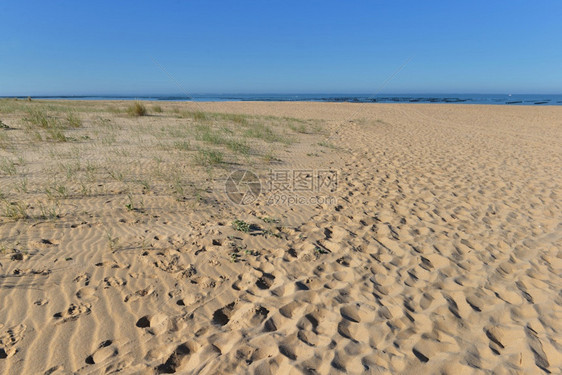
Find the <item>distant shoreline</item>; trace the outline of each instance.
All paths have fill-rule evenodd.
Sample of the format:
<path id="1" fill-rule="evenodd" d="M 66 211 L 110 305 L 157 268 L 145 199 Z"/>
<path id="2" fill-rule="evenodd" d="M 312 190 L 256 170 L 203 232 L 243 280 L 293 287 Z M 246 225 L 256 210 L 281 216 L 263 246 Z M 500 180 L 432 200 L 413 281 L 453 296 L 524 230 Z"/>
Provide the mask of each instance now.
<path id="1" fill-rule="evenodd" d="M 218 102 L 230 101 L 239 102 L 254 101 L 261 102 L 314 102 L 337 103 L 415 103 L 438 104 L 480 104 L 503 105 L 533 106 L 537 105 L 550 106 L 557 106 L 562 105 L 562 95 L 517 94 L 513 95 L 487 94 L 427 94 L 421 95 L 407 94 L 385 95 L 369 95 L 359 94 L 355 95 L 335 94 L 204 94 L 196 94 L 189 97 L 180 95 L 141 95 L 137 96 L 119 95 L 31 96 L 31 100 L 122 100 L 129 101 L 136 100 L 147 101 Z M 0 99 L 14 99 L 25 100 L 29 96 L 1 96 Z"/>

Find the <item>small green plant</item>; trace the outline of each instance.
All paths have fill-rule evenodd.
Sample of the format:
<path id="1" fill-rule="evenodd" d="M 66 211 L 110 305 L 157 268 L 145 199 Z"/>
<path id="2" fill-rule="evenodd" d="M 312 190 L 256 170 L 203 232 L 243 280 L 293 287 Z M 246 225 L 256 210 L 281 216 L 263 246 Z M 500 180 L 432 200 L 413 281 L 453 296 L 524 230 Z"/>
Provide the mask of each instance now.
<path id="1" fill-rule="evenodd" d="M 81 190 L 81 194 L 84 196 L 88 196 L 92 194 L 92 188 L 89 186 L 83 181 L 81 181 L 80 184 Z"/>
<path id="2" fill-rule="evenodd" d="M 110 177 L 114 180 L 123 182 L 125 178 L 124 173 L 118 170 L 109 169 L 108 167 L 107 171 Z"/>
<path id="3" fill-rule="evenodd" d="M 262 156 L 263 160 L 267 163 L 270 163 L 277 160 L 273 151 L 271 150 L 270 150 Z"/>
<path id="4" fill-rule="evenodd" d="M 82 122 L 81 120 L 75 113 L 71 112 L 67 115 L 66 121 L 67 120 L 68 127 L 73 128 L 78 128 L 82 126 Z"/>
<path id="5" fill-rule="evenodd" d="M 28 186 L 28 178 L 26 177 L 22 177 L 20 180 L 19 184 L 16 186 L 16 190 L 21 193 L 28 193 L 29 189 Z"/>
<path id="6" fill-rule="evenodd" d="M 88 161 L 85 168 L 86 179 L 90 182 L 92 182 L 95 180 L 96 172 L 97 174 L 98 166 L 94 164 L 93 164 L 89 161 Z"/>
<path id="7" fill-rule="evenodd" d="M 247 115 L 235 114 L 227 114 L 223 115 L 224 120 L 225 119 L 234 122 L 238 124 L 242 124 L 244 125 L 248 123 L 248 117 Z"/>
<path id="8" fill-rule="evenodd" d="M 289 139 L 280 135 L 275 132 L 268 126 L 260 123 L 254 124 L 243 133 L 243 136 L 251 138 L 260 139 L 270 143 L 275 142 L 290 143 Z"/>
<path id="9" fill-rule="evenodd" d="M 135 208 L 133 199 L 131 194 L 128 194 L 128 198 L 129 202 L 126 204 L 125 205 L 128 211 L 133 211 Z"/>
<path id="10" fill-rule="evenodd" d="M 67 180 L 71 180 L 74 179 L 82 168 L 79 158 L 79 156 L 76 157 L 78 160 L 71 162 L 62 165 L 64 169 L 64 170 Z"/>
<path id="11" fill-rule="evenodd" d="M 239 141 L 232 139 L 228 139 L 225 143 L 228 149 L 230 149 L 230 150 L 244 155 L 248 155 L 250 152 L 250 147 L 244 142 Z"/>
<path id="12" fill-rule="evenodd" d="M 191 145 L 189 141 L 180 141 L 174 143 L 174 148 L 183 151 L 187 151 L 191 150 Z"/>
<path id="13" fill-rule="evenodd" d="M 152 111 L 156 113 L 162 113 L 163 111 L 162 107 L 160 105 L 156 105 L 152 107 Z"/>
<path id="14" fill-rule="evenodd" d="M 47 130 L 48 138 L 49 139 L 56 142 L 67 142 L 69 139 L 60 128 L 50 128 Z"/>
<path id="15" fill-rule="evenodd" d="M 107 107 L 106 110 L 108 112 L 116 114 L 122 113 L 123 111 L 122 109 L 114 105 L 111 105 Z"/>
<path id="16" fill-rule="evenodd" d="M 249 233 L 251 229 L 251 225 L 248 223 L 244 221 L 237 219 L 235 219 L 232 223 L 233 228 L 238 231 L 244 232 L 245 233 Z"/>
<path id="17" fill-rule="evenodd" d="M 237 252 L 233 252 L 231 253 L 230 254 L 230 260 L 232 263 L 236 263 L 239 259 L 240 258 L 240 254 Z"/>
<path id="18" fill-rule="evenodd" d="M 222 163 L 224 158 L 222 153 L 219 151 L 200 149 L 195 156 L 195 162 L 200 165 L 206 166 L 210 165 L 214 165 Z"/>
<path id="19" fill-rule="evenodd" d="M 273 218 L 267 217 L 263 217 L 262 220 L 266 223 L 279 223 L 280 221 L 281 220 Z"/>
<path id="20" fill-rule="evenodd" d="M 64 199 L 68 198 L 69 194 L 69 192 L 66 186 L 62 184 L 55 181 L 50 188 L 45 188 L 45 192 L 50 199 L 56 199 L 60 198 Z"/>
<path id="21" fill-rule="evenodd" d="M 106 127 L 110 127 L 111 121 L 111 119 L 104 118 L 100 116 L 98 116 L 94 122 L 94 124 L 99 126 Z"/>
<path id="22" fill-rule="evenodd" d="M 335 145 L 334 144 L 327 141 L 321 141 L 323 142 L 319 142 L 318 145 L 324 147 L 331 149 L 339 149 L 339 147 Z"/>
<path id="23" fill-rule="evenodd" d="M 213 129 L 208 125 L 197 125 L 195 129 L 195 135 L 196 139 L 204 142 L 218 145 L 226 143 L 226 140 L 218 132 Z"/>
<path id="24" fill-rule="evenodd" d="M 132 211 L 143 212 L 144 210 L 144 204 L 142 200 L 140 201 L 139 206 L 136 205 L 132 195 L 130 192 L 127 196 L 128 198 L 128 203 L 124 205 L 126 207 L 128 211 Z"/>
<path id="25" fill-rule="evenodd" d="M 53 220 L 59 217 L 57 204 L 53 204 L 49 206 L 40 203 L 39 206 L 41 213 L 40 217 L 43 219 L 48 220 Z"/>
<path id="26" fill-rule="evenodd" d="M 186 111 L 182 113 L 183 118 L 184 117 L 187 117 L 197 121 L 204 121 L 208 119 L 208 117 L 206 113 L 205 112 L 197 111 Z"/>
<path id="27" fill-rule="evenodd" d="M 15 175 L 17 171 L 16 172 L 16 168 L 15 163 L 11 160 L 3 158 L 0 162 L 0 169 L 4 174 L 9 175 Z"/>
<path id="28" fill-rule="evenodd" d="M 9 147 L 9 143 L 10 139 L 6 133 L 2 131 L 1 133 L 0 131 L 0 148 L 5 149 Z M 0 129 L 1 131 L 1 127 Z"/>
<path id="29" fill-rule="evenodd" d="M 287 126 L 289 126 L 289 128 L 295 132 L 299 133 L 304 134 L 308 133 L 308 130 L 305 124 L 299 124 L 291 123 Z"/>
<path id="30" fill-rule="evenodd" d="M 176 200 L 180 201 L 185 200 L 185 184 L 181 177 L 178 175 L 173 175 L 170 180 L 171 184 L 172 192 L 176 199 Z"/>
<path id="31" fill-rule="evenodd" d="M 146 193 L 150 191 L 151 189 L 150 183 L 146 180 L 140 180 L 138 181 L 137 181 L 142 187 L 143 192 Z"/>
<path id="32" fill-rule="evenodd" d="M 47 128 L 56 127 L 56 119 L 49 117 L 42 111 L 38 109 L 33 109 L 28 112 L 28 116 L 23 119 L 31 124 L 38 126 L 42 128 Z"/>
<path id="33" fill-rule="evenodd" d="M 322 254 L 327 254 L 328 252 L 327 250 L 322 248 L 318 246 L 317 245 L 314 249 L 315 254 L 319 255 Z"/>
<path id="34" fill-rule="evenodd" d="M 258 256 L 260 253 L 258 251 L 254 250 L 245 249 L 247 250 L 244 251 L 246 255 Z"/>
<path id="35" fill-rule="evenodd" d="M 220 132 L 212 128 L 208 125 L 198 125 L 195 129 L 195 135 L 196 139 L 204 142 L 216 145 L 224 145 L 229 149 L 235 152 L 242 154 L 248 154 L 251 148 L 244 142 L 234 139 L 230 137 L 223 137 L 222 134 L 227 133 L 233 134 L 232 130 L 225 128 L 221 129 Z"/>
<path id="36" fill-rule="evenodd" d="M 116 138 L 115 134 L 105 134 L 101 139 L 101 143 L 104 145 L 108 146 L 113 144 L 116 142 Z"/>
<path id="37" fill-rule="evenodd" d="M 137 101 L 127 108 L 127 111 L 129 115 L 138 117 L 140 116 L 144 116 L 147 114 L 147 110 L 145 106 L 140 102 Z"/>
<path id="38" fill-rule="evenodd" d="M 5 216 L 13 220 L 27 219 L 29 216 L 27 212 L 28 205 L 22 202 L 18 201 L 19 202 L 5 202 Z"/>
<path id="39" fill-rule="evenodd" d="M 270 229 L 265 229 L 267 230 L 263 230 L 263 235 L 266 236 L 272 236 L 277 238 L 281 238 L 281 235 L 278 233 L 274 232 Z"/>

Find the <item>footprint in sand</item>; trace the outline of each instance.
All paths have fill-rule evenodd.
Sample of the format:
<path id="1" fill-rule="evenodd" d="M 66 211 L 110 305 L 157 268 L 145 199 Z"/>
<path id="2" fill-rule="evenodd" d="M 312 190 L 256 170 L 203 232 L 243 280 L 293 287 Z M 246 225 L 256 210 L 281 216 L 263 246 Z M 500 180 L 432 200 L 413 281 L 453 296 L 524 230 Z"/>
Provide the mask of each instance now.
<path id="1" fill-rule="evenodd" d="M 230 320 L 235 308 L 235 302 L 233 302 L 221 308 L 216 310 L 213 314 L 213 317 L 212 322 L 215 324 L 222 326 L 226 325 Z"/>
<path id="2" fill-rule="evenodd" d="M 256 281 L 256 285 L 259 289 L 266 290 L 270 288 L 273 284 L 275 278 L 276 277 L 271 274 L 267 273 L 263 273 L 261 277 Z"/>
<path id="3" fill-rule="evenodd" d="M 268 317 L 269 311 L 268 309 L 262 306 L 260 306 L 255 309 L 251 318 L 250 319 L 250 325 L 253 326 L 257 326 L 260 324 Z"/>
<path id="4" fill-rule="evenodd" d="M 27 328 L 27 326 L 23 324 L 18 325 L 5 330 L 0 330 L 0 359 L 4 359 L 12 356 L 19 350 L 16 348 L 16 344 L 23 339 L 24 334 Z M 0 329 L 3 327 L 0 325 Z"/>
<path id="5" fill-rule="evenodd" d="M 22 269 L 18 268 L 12 271 L 12 275 L 21 277 L 31 275 L 37 275 L 46 276 L 50 275 L 53 271 L 46 269 Z"/>
<path id="6" fill-rule="evenodd" d="M 115 261 L 103 261 L 95 264 L 96 267 L 107 267 L 115 269 L 128 269 L 130 268 L 130 264 L 125 264 L 119 263 Z"/>
<path id="7" fill-rule="evenodd" d="M 375 313 L 374 309 L 367 306 L 358 303 L 344 306 L 340 309 L 340 313 L 343 318 L 352 322 L 357 323 L 364 321 L 370 318 L 370 320 L 374 319 Z"/>
<path id="8" fill-rule="evenodd" d="M 95 352 L 91 355 L 86 358 L 85 361 L 88 364 L 97 364 L 101 363 L 107 359 L 116 356 L 119 352 L 115 344 L 112 340 L 106 340 L 101 342 Z"/>
<path id="9" fill-rule="evenodd" d="M 279 309 L 280 314 L 287 318 L 291 319 L 304 309 L 304 307 L 303 303 L 297 301 L 293 301 L 283 306 Z"/>
<path id="10" fill-rule="evenodd" d="M 128 295 L 124 298 L 124 302 L 132 302 L 137 300 L 143 297 L 148 296 L 154 293 L 154 288 L 155 287 L 151 286 L 146 287 L 146 288 L 138 290 L 135 292 Z"/>
<path id="11" fill-rule="evenodd" d="M 77 298 L 85 300 L 92 299 L 94 298 L 94 295 L 96 291 L 96 288 L 86 286 L 78 290 L 76 294 Z"/>
<path id="12" fill-rule="evenodd" d="M 74 278 L 73 281 L 76 282 L 83 282 L 84 284 L 84 286 L 88 286 L 90 282 L 90 274 L 86 273 L 82 273 Z"/>
<path id="13" fill-rule="evenodd" d="M 166 362 L 156 367 L 156 374 L 172 374 L 178 372 L 189 355 L 195 352 L 195 346 L 191 344 L 187 343 L 183 343 L 176 347 L 176 348 L 168 358 Z"/>
<path id="14" fill-rule="evenodd" d="M 232 283 L 232 285 L 231 285 L 233 289 L 238 291 L 248 289 L 252 284 L 255 276 L 253 274 L 249 273 L 244 273 L 239 275 L 238 274 L 237 280 Z"/>
<path id="15" fill-rule="evenodd" d="M 72 304 L 65 310 L 61 312 L 56 313 L 52 316 L 57 320 L 59 324 L 78 319 L 82 315 L 86 315 L 90 314 L 91 310 L 91 305 L 82 303 L 77 305 Z"/>
<path id="16" fill-rule="evenodd" d="M 14 253 L 16 254 L 11 255 L 10 260 L 15 261 L 22 261 L 28 258 L 30 256 L 28 255 L 20 252 Z"/>
<path id="17" fill-rule="evenodd" d="M 127 281 L 121 278 L 117 277 L 105 277 L 103 281 L 103 288 L 106 289 L 113 287 L 122 286 L 127 284 Z"/>
<path id="18" fill-rule="evenodd" d="M 160 313 L 153 315 L 148 315 L 144 316 L 137 320 L 136 325 L 139 328 L 146 329 L 150 334 L 157 335 L 167 331 L 168 325 L 169 320 L 167 315 Z"/>
<path id="19" fill-rule="evenodd" d="M 548 369 L 550 365 L 549 361 L 543 347 L 541 340 L 540 340 L 536 331 L 528 325 L 525 327 L 525 331 L 527 338 L 527 342 L 533 353 L 536 365 L 545 372 L 550 373 Z"/>
<path id="20" fill-rule="evenodd" d="M 58 245 L 59 243 L 58 241 L 46 239 L 42 239 L 38 241 L 30 241 L 29 245 L 32 247 L 38 248 L 41 249 L 45 249 L 54 246 Z"/>

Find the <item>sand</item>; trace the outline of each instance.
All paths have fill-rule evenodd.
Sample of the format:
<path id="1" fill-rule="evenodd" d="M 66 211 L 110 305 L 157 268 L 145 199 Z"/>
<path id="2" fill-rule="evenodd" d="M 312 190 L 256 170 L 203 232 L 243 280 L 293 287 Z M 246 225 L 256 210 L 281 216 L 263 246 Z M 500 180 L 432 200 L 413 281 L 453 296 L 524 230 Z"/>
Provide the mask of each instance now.
<path id="1" fill-rule="evenodd" d="M 14 161 L 16 172 L 4 167 L 0 182 L 7 208 L 28 201 L 29 217 L 5 214 L 0 220 L 0 374 L 144 374 L 167 373 L 231 374 L 505 374 L 560 373 L 562 369 L 562 169 L 562 107 L 528 107 L 404 104 L 250 103 L 163 103 L 163 112 L 135 119 L 106 109 L 126 103 L 65 103 L 98 107 L 92 112 L 80 112 L 82 128 L 66 130 L 70 142 L 32 141 L 22 111 L 0 112 L 0 119 L 9 126 L 1 156 Z M 193 150 L 172 152 L 144 133 L 173 126 L 195 127 L 199 119 L 176 117 L 172 109 L 178 107 L 203 111 L 297 118 L 317 130 L 294 133 L 297 141 L 285 144 L 256 142 L 256 155 L 231 158 L 214 167 L 193 164 Z M 222 190 L 227 176 L 234 169 L 249 169 L 263 179 L 269 170 L 337 171 L 336 191 L 295 193 L 308 199 L 319 194 L 328 199 L 319 204 L 267 205 L 264 195 L 248 205 L 233 205 Z M 80 157 L 77 176 L 87 176 L 89 161 L 102 166 L 88 181 L 89 193 L 80 194 L 80 178 L 69 175 L 73 159 Z M 175 195 L 168 193 L 167 166 L 172 163 L 189 189 Z M 34 214 L 44 194 L 60 191 L 53 216 Z M 133 182 L 150 168 L 150 191 Z M 120 166 L 124 177 L 111 178 L 98 171 Z M 65 195 L 52 184 L 52 175 L 69 183 Z M 253 225 L 248 233 L 233 228 L 234 219 Z M 275 157 L 262 158 L 267 149 L 275 150 Z"/>

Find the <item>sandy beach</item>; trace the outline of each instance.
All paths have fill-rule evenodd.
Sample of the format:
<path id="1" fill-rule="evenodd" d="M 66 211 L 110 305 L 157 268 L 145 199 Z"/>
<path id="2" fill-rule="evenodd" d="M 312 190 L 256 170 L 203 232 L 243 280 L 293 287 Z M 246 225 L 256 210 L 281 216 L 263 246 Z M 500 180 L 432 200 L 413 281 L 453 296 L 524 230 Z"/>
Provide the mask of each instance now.
<path id="1" fill-rule="evenodd" d="M 2 99 L 0 103 L 0 374 L 445 374 L 545 374 L 562 372 L 562 107 L 500 106 L 439 104 L 378 104 L 279 102 L 143 102 L 148 114 L 137 117 L 130 101 L 33 101 Z M 233 170 L 249 173 L 232 177 Z"/>

